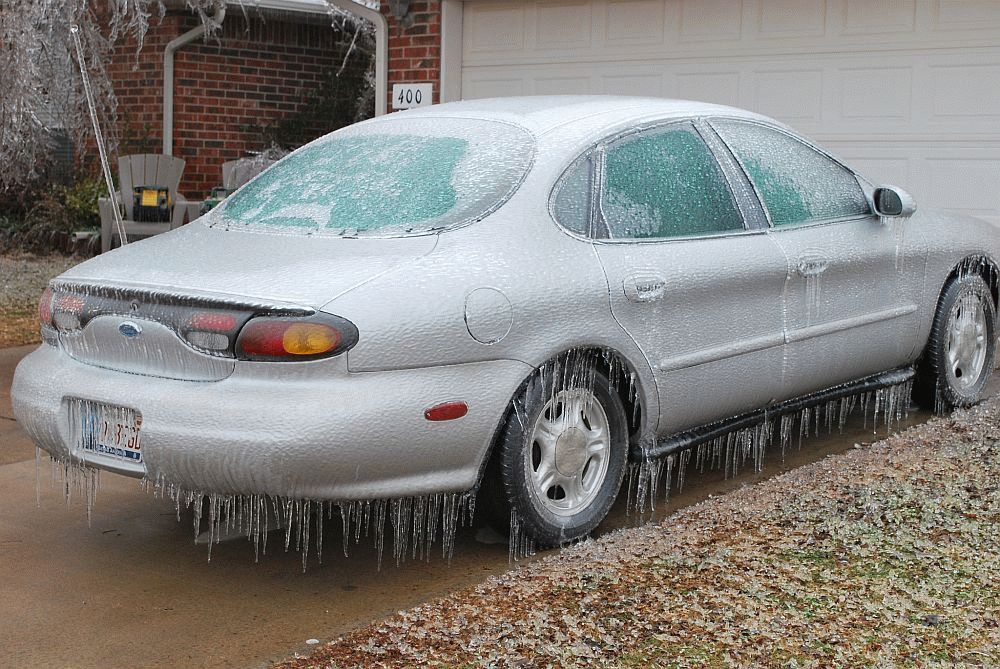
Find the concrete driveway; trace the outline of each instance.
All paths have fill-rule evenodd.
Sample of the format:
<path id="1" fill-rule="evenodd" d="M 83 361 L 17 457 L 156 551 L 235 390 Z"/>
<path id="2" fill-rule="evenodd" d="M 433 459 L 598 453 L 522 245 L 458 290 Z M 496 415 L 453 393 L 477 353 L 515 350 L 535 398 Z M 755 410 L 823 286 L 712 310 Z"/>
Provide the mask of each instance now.
<path id="1" fill-rule="evenodd" d="M 342 556 L 339 535 L 330 532 L 322 566 L 311 559 L 308 573 L 302 574 L 299 554 L 282 552 L 278 535 L 271 537 L 268 554 L 254 565 L 252 547 L 242 540 L 216 546 L 209 564 L 204 546 L 194 546 L 190 514 L 177 523 L 173 505 L 141 492 L 135 480 L 104 474 L 89 528 L 82 500 L 73 500 L 67 509 L 61 490 L 53 485 L 49 460 L 43 457 L 38 468 L 40 504 L 36 504 L 36 452 L 11 416 L 9 389 L 16 363 L 34 347 L 0 349 L 0 604 L 0 667 L 257 667 L 307 648 L 306 639 L 328 637 L 508 569 L 506 547 L 476 544 L 468 532 L 460 536 L 451 568 L 440 558 L 396 567 L 390 563 L 377 573 L 374 554 L 365 546 L 352 547 L 350 560 Z"/>

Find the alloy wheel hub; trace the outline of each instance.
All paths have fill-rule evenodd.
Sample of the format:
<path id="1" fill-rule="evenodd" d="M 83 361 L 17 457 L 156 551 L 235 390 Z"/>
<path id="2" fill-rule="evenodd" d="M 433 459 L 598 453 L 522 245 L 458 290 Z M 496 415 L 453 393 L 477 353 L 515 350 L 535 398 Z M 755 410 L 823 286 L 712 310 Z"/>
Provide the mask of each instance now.
<path id="1" fill-rule="evenodd" d="M 555 456 L 555 465 L 560 474 L 570 477 L 580 475 L 588 460 L 587 447 L 587 438 L 584 432 L 576 427 L 571 427 L 560 434 L 556 441 Z"/>
<path id="2" fill-rule="evenodd" d="M 535 420 L 525 454 L 525 472 L 531 495 L 537 505 L 558 516 L 570 516 L 585 510 L 597 497 L 608 473 L 611 446 L 609 421 L 605 409 L 590 390 L 572 389 L 557 393 L 545 404 Z"/>
<path id="3" fill-rule="evenodd" d="M 986 317 L 983 303 L 978 295 L 967 295 L 958 302 L 953 310 L 952 323 L 946 349 L 949 376 L 954 384 L 963 389 L 971 387 L 979 380 L 985 361 L 987 348 L 986 333 Z"/>

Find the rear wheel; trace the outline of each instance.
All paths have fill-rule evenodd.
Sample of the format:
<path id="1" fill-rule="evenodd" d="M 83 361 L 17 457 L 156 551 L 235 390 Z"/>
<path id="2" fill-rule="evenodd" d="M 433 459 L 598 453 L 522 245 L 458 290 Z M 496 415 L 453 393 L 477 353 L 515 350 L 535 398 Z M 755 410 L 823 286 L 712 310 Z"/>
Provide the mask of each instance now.
<path id="1" fill-rule="evenodd" d="M 917 401 L 925 407 L 940 410 L 971 406 L 980 400 L 993 369 L 996 343 L 995 323 L 996 313 L 991 291 L 980 276 L 969 275 L 954 278 L 946 286 L 939 303 L 925 354 L 920 366 L 915 394 Z"/>
<path id="2" fill-rule="evenodd" d="M 627 455 L 627 422 L 622 404 L 606 376 L 591 368 L 568 375 L 570 380 L 554 385 L 552 378 L 560 375 L 543 373 L 529 382 L 514 405 L 524 410 L 511 412 L 501 433 L 499 464 L 505 506 L 517 514 L 521 529 L 540 546 L 551 546 L 581 538 L 594 529 L 607 514 L 617 496 L 624 474 Z"/>

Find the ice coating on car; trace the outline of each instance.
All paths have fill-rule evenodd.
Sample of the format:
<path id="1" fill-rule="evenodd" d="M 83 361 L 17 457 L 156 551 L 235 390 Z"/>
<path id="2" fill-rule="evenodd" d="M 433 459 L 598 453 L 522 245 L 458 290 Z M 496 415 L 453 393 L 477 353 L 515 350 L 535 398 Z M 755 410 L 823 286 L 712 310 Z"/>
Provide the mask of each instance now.
<path id="1" fill-rule="evenodd" d="M 800 450 L 807 438 L 836 430 L 843 432 L 847 420 L 859 409 L 866 428 L 870 425 L 876 435 L 881 427 L 888 434 L 909 414 L 913 382 L 907 381 L 865 392 L 860 392 L 785 414 L 766 415 L 755 425 L 726 432 L 719 436 L 662 456 L 648 443 L 642 449 L 643 457 L 629 466 L 626 488 L 629 508 L 640 513 L 654 511 L 659 495 L 669 497 L 673 485 L 682 492 L 686 473 L 694 458 L 693 466 L 703 473 L 707 468 L 723 471 L 726 478 L 735 477 L 749 462 L 755 472 L 763 471 L 765 456 L 770 448 L 780 448 L 782 460 L 794 443 Z"/>
<path id="2" fill-rule="evenodd" d="M 742 218 L 721 170 L 705 144 L 699 137 L 691 124 L 669 124 L 662 130 L 627 138 L 607 150 L 605 173 L 605 194 L 601 201 L 602 211 L 612 239 L 626 238 L 641 239 L 713 234 L 742 229 Z"/>
<path id="3" fill-rule="evenodd" d="M 411 234 L 450 228 L 482 218 L 501 204 L 515 190 L 531 163 L 534 147 L 530 132 L 511 124 L 475 119 L 436 119 L 406 118 L 374 121 L 340 130 L 305 146 L 274 165 L 230 198 L 211 224 L 244 229 L 297 229 L 318 234 L 371 235 L 382 236 Z"/>
<path id="4" fill-rule="evenodd" d="M 426 554 L 432 536 L 450 547 L 454 530 L 496 474 L 497 453 L 513 453 L 501 472 L 520 466 L 542 508 L 563 512 L 590 502 L 595 486 L 623 475 L 631 508 L 649 509 L 667 481 L 680 486 L 690 465 L 736 471 L 762 465 L 765 448 L 783 448 L 861 408 L 891 419 L 906 409 L 909 377 L 927 341 L 941 289 L 954 278 L 983 277 L 982 295 L 997 289 L 995 230 L 971 219 L 922 211 L 904 221 L 872 213 L 829 220 L 827 205 L 811 205 L 817 190 L 770 205 L 787 188 L 808 189 L 832 167 L 770 182 L 766 171 L 744 170 L 714 129 L 715 115 L 769 123 L 749 113 L 693 103 L 603 98 L 468 101 L 407 112 L 333 134 L 302 150 L 304 181 L 282 164 L 243 191 L 204 220 L 85 262 L 53 282 L 41 346 L 18 365 L 11 394 L 16 420 L 91 505 L 99 469 L 128 474 L 195 513 L 200 541 L 211 545 L 229 535 L 248 536 L 261 552 L 268 529 L 281 528 L 291 549 L 321 550 L 323 522 L 339 522 L 348 536 L 397 541 L 392 557 Z M 314 361 L 253 359 L 237 344 L 248 322 L 272 319 L 353 323 L 358 341 L 342 353 Z M 539 540 L 537 519 L 522 508 L 500 508 L 512 558 L 584 537 L 594 526 L 567 520 Z M 460 417 L 436 422 L 430 408 L 464 404 Z M 811 218 L 772 227 L 767 211 Z M 842 180 L 822 196 L 838 198 Z M 267 346 L 285 347 L 284 331 Z M 387 188 L 385 203 L 371 200 Z"/>
<path id="5" fill-rule="evenodd" d="M 829 220 L 870 214 L 870 209 L 858 181 L 851 172 L 783 132 L 757 124 L 740 121 L 720 120 L 712 123 L 727 143 L 753 182 L 775 227 L 812 221 Z"/>

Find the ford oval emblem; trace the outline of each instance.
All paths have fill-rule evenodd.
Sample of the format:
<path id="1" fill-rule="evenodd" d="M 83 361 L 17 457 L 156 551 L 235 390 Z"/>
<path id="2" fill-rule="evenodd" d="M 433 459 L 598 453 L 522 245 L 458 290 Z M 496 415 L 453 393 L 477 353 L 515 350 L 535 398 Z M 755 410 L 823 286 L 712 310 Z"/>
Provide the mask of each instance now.
<path id="1" fill-rule="evenodd" d="M 141 334 L 142 330 L 138 324 L 130 321 L 125 321 L 118 326 L 118 330 L 121 335 L 127 338 L 136 338 Z"/>

